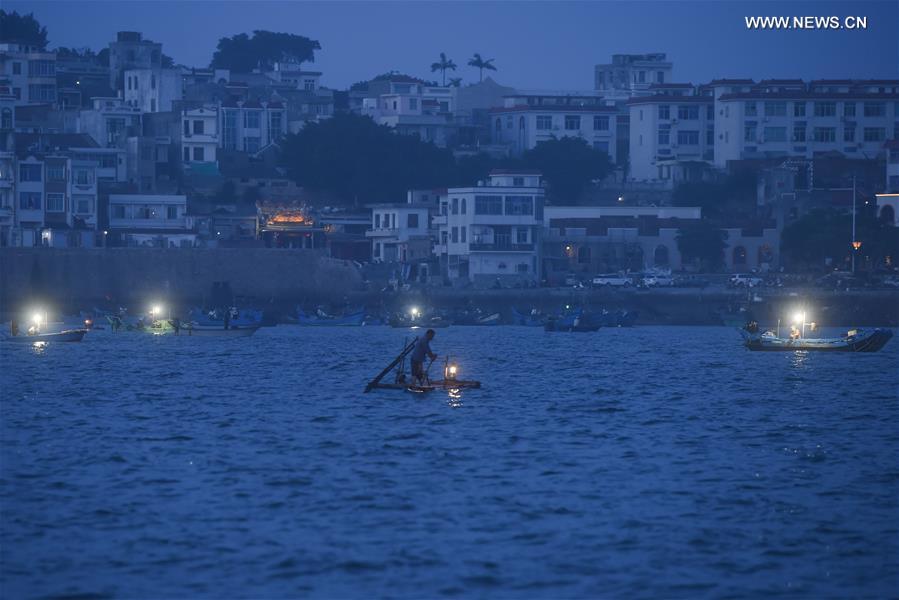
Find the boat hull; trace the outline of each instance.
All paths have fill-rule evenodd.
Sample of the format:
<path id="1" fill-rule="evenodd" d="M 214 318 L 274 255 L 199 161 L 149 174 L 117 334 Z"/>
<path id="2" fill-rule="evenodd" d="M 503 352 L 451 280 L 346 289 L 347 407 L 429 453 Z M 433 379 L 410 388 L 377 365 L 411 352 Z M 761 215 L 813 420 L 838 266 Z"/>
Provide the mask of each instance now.
<path id="1" fill-rule="evenodd" d="M 380 389 L 405 390 L 410 392 L 421 393 L 443 390 L 476 389 L 481 387 L 480 382 L 467 380 L 433 380 L 429 383 L 424 385 L 415 385 L 408 383 L 378 383 L 371 385 L 370 389 Z"/>
<path id="2" fill-rule="evenodd" d="M 838 352 L 876 352 L 883 348 L 893 335 L 892 329 L 879 329 L 864 330 L 839 338 L 807 339 L 798 339 L 794 340 L 769 336 L 750 334 L 741 330 L 744 337 L 744 346 L 751 351 L 815 351 Z"/>
<path id="3" fill-rule="evenodd" d="M 184 327 L 180 330 L 179 335 L 193 337 L 247 337 L 252 335 L 260 328 L 258 324 L 253 326 L 239 326 L 226 329 L 220 326 L 214 327 L 202 326 Z"/>
<path id="4" fill-rule="evenodd" d="M 362 311 L 341 316 L 329 318 L 323 318 L 310 316 L 302 311 L 298 311 L 297 321 L 300 326 L 359 326 L 363 325 L 365 318 L 365 312 Z"/>
<path id="5" fill-rule="evenodd" d="M 4 342 L 33 344 L 41 342 L 80 342 L 87 332 L 87 329 L 74 329 L 72 330 L 67 330 L 55 333 L 51 333 L 31 335 L 5 336 L 1 338 Z"/>

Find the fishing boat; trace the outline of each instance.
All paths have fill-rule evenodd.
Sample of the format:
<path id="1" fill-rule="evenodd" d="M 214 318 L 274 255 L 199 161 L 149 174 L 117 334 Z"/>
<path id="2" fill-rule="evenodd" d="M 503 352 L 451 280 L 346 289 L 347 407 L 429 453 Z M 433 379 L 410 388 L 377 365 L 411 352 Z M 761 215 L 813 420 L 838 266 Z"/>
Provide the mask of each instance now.
<path id="1" fill-rule="evenodd" d="M 297 321 L 299 325 L 306 326 L 361 326 L 365 321 L 365 310 L 356 311 L 336 316 L 328 315 L 318 310 L 316 315 L 310 315 L 298 308 L 297 311 Z"/>
<path id="2" fill-rule="evenodd" d="M 513 324 L 516 325 L 531 327 L 540 327 L 544 326 L 545 316 L 536 309 L 532 309 L 529 313 L 522 313 L 512 306 L 511 311 Z"/>
<path id="3" fill-rule="evenodd" d="M 415 338 L 411 343 L 407 344 L 399 355 L 371 381 L 365 386 L 364 393 L 377 389 L 403 390 L 414 393 L 425 393 L 439 390 L 454 391 L 464 389 L 476 389 L 481 387 L 480 381 L 458 379 L 459 370 L 457 365 L 450 362 L 448 356 L 445 361 L 442 379 L 431 379 L 426 374 L 424 382 L 415 382 L 411 376 L 407 375 L 405 367 L 405 358 L 414 348 L 418 338 Z M 393 381 L 384 382 L 384 378 L 393 370 L 395 370 Z M 429 363 L 427 372 L 431 367 Z"/>
<path id="4" fill-rule="evenodd" d="M 71 329 L 53 333 L 41 333 L 18 335 L 9 335 L 5 334 L 0 336 L 0 340 L 7 342 L 32 344 L 36 343 L 57 342 L 80 342 L 87 332 L 87 329 Z"/>
<path id="5" fill-rule="evenodd" d="M 548 332 L 594 332 L 600 330 L 601 324 L 592 315 L 582 310 L 578 310 L 574 312 L 557 316 L 552 316 L 547 319 L 544 324 L 544 330 Z"/>
<path id="6" fill-rule="evenodd" d="M 753 351 L 831 351 L 854 352 L 876 352 L 883 348 L 893 335 L 892 329 L 875 328 L 873 329 L 856 329 L 850 330 L 841 337 L 831 338 L 783 338 L 768 330 L 761 334 L 741 329 L 745 347 Z"/>
<path id="7" fill-rule="evenodd" d="M 248 309 L 238 310 L 236 308 L 221 310 L 217 309 L 206 311 L 196 308 L 189 311 L 188 320 L 199 325 L 223 327 L 225 322 L 225 312 L 228 311 L 228 321 L 230 325 L 249 326 L 261 324 L 263 316 L 263 312 L 259 310 Z"/>
<path id="8" fill-rule="evenodd" d="M 187 323 L 182 325 L 178 334 L 182 336 L 205 337 L 245 337 L 253 335 L 260 327 L 260 324 L 250 325 L 230 325 L 226 327 L 219 325 L 212 326 L 193 323 Z"/>

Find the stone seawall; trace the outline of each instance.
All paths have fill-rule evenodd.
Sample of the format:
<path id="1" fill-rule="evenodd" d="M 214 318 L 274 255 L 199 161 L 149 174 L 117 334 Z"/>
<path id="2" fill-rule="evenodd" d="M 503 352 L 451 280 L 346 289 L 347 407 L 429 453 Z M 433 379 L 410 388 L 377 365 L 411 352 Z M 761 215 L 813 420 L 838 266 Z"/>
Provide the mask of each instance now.
<path id="1" fill-rule="evenodd" d="M 1 248 L 0 253 L 0 310 L 14 310 L 23 302 L 36 299 L 72 307 L 88 307 L 107 298 L 114 302 L 141 306 L 152 299 L 176 302 L 201 302 L 209 296 L 213 282 L 227 281 L 235 295 L 261 300 L 338 301 L 353 289 L 359 289 L 361 278 L 357 268 L 350 262 L 328 258 L 314 251 L 260 248 L 252 249 L 187 249 L 119 248 L 95 249 Z"/>

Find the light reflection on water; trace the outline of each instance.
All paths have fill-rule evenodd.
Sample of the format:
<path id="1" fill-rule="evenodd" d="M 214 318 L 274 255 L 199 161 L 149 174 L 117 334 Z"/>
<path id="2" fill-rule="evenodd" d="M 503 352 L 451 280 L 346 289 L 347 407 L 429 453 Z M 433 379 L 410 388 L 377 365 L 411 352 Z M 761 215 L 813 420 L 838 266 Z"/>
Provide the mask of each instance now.
<path id="1" fill-rule="evenodd" d="M 742 349 L 738 335 L 726 328 L 643 328 L 602 330 L 594 334 L 546 333 L 539 329 L 453 327 L 439 330 L 432 348 L 457 360 L 466 379 L 481 380 L 484 388 L 411 394 L 396 389 L 361 393 L 366 383 L 395 355 L 406 332 L 385 327 L 309 329 L 278 327 L 241 340 L 92 332 L 79 344 L 50 344 L 39 349 L 0 344 L 0 504 L 3 508 L 0 583 L 4 596 L 257 597 L 634 597 L 761 596 L 810 597 L 888 597 L 898 588 L 899 433 L 897 340 L 877 354 L 755 353 Z"/>

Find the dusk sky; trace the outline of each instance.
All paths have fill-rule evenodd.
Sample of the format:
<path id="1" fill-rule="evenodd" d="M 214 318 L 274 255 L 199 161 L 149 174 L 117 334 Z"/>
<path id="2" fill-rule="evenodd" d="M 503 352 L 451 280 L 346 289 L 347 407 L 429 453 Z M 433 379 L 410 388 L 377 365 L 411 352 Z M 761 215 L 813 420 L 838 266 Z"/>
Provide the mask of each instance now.
<path id="1" fill-rule="evenodd" d="M 435 80 L 428 67 L 442 51 L 454 59 L 465 82 L 477 81 L 477 71 L 465 65 L 474 52 L 495 60 L 498 72 L 490 74 L 499 82 L 524 89 L 588 90 L 593 87 L 593 65 L 608 62 L 612 53 L 665 52 L 674 63 L 675 81 L 700 83 L 716 77 L 893 78 L 899 74 L 899 2 L 325 2 L 167 1 L 108 2 L 71 0 L 66 2 L 4 1 L 5 9 L 32 13 L 47 27 L 52 46 L 90 47 L 96 50 L 107 45 L 119 30 L 141 30 L 146 38 L 163 43 L 163 51 L 187 66 L 207 66 L 219 38 L 258 29 L 295 33 L 319 40 L 322 46 L 313 68 L 324 72 L 322 84 L 338 89 L 392 69 Z M 866 15 L 869 27 L 863 31 L 747 31 L 743 16 Z"/>

